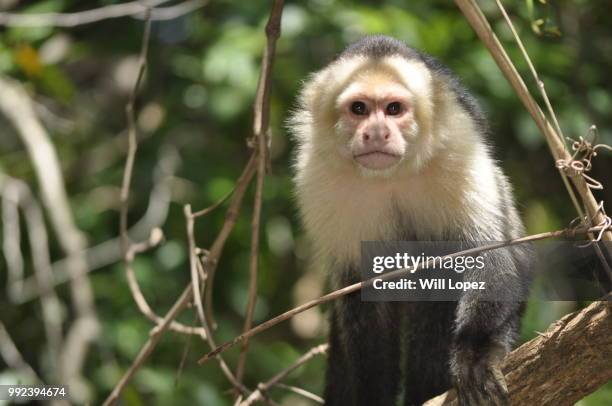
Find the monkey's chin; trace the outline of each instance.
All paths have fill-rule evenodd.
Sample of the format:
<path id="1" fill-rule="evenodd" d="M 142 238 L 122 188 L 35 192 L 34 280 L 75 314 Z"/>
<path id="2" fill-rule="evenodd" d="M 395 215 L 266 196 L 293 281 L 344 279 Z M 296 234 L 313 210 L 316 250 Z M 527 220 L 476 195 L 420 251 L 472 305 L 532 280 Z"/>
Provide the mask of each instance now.
<path id="1" fill-rule="evenodd" d="M 397 165 L 401 161 L 401 157 L 398 155 L 388 153 L 380 151 L 371 152 L 355 156 L 354 155 L 354 160 L 362 167 L 373 171 L 386 170 L 391 168 Z"/>
<path id="2" fill-rule="evenodd" d="M 361 174 L 366 177 L 389 177 L 394 173 L 402 159 L 401 156 L 378 152 L 358 156 L 354 156 L 354 160 L 359 168 Z"/>

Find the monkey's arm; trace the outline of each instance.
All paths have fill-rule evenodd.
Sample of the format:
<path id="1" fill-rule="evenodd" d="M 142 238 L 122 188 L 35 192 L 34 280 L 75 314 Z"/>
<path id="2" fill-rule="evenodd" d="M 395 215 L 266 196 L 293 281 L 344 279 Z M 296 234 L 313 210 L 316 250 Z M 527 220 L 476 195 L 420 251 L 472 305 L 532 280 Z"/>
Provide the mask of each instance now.
<path id="1" fill-rule="evenodd" d="M 469 280 L 486 282 L 486 293 L 468 291 L 461 297 L 457 307 L 451 354 L 451 370 L 454 379 L 460 405 L 472 406 L 483 405 L 508 405 L 508 394 L 504 378 L 500 368 L 503 358 L 510 350 L 519 328 L 525 293 L 523 276 L 509 250 L 501 250 L 487 254 L 487 265 L 483 270 L 465 276 Z"/>

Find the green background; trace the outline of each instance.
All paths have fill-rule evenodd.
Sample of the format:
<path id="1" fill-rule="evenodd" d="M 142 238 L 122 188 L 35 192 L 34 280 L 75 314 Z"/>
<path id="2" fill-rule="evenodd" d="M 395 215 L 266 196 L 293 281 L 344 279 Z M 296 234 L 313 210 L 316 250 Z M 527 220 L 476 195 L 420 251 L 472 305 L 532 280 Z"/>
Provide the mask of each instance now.
<path id="1" fill-rule="evenodd" d="M 485 49 L 454 5 L 447 1 L 347 1 L 313 0 L 286 2 L 272 83 L 272 173 L 265 179 L 261 255 L 255 323 L 263 321 L 325 291 L 323 276 L 308 268 L 308 244 L 301 231 L 292 197 L 291 154 L 293 145 L 284 124 L 302 81 L 313 71 L 321 68 L 350 42 L 367 33 L 387 33 L 433 55 L 452 68 L 480 100 L 490 119 L 495 155 L 511 178 L 529 233 L 561 229 L 576 216 L 542 136 Z M 250 155 L 245 140 L 251 135 L 253 101 L 265 37 L 263 31 L 271 4 L 267 1 L 214 1 L 182 18 L 153 23 L 148 69 L 137 105 L 141 139 L 133 179 L 129 222 L 133 223 L 145 213 L 161 156 L 178 164 L 171 186 L 172 201 L 163 228 L 166 238 L 164 245 L 135 259 L 135 268 L 146 298 L 159 315 L 165 313 L 189 281 L 183 205 L 190 202 L 195 210 L 208 206 L 229 192 Z M 119 187 L 126 153 L 125 110 L 131 75 L 142 38 L 143 21 L 131 18 L 120 18 L 72 28 L 0 28 L 0 73 L 22 81 L 47 113 L 44 122 L 58 151 L 73 211 L 91 246 L 117 236 Z M 591 123 L 598 125 L 600 142 L 611 143 L 612 26 L 609 22 L 610 1 L 573 0 L 546 4 L 535 1 L 505 2 L 542 78 L 566 136 L 585 136 Z M 169 332 L 124 392 L 124 405 L 159 404 L 232 405 L 231 387 L 214 361 L 200 367 L 194 362 L 209 350 L 203 341 Z M 90 351 L 84 370 L 93 405 L 105 398 L 146 341 L 152 323 L 139 313 L 130 294 L 122 265 L 117 262 L 90 273 L 103 332 Z M 252 187 L 220 262 L 215 283 L 216 340 L 220 343 L 240 333 L 246 305 L 253 191 Z M 251 341 L 245 382 L 251 388 L 288 365 L 302 353 L 325 339 L 324 307 L 263 332 Z M 0 316 L 25 358 L 50 383 L 55 375 L 45 367 L 45 341 L 39 300 L 16 305 L 0 294 Z M 4 118 L 0 117 L 0 171 L 24 180 L 38 190 L 32 165 L 18 135 Z M 564 314 L 582 306 L 578 303 L 531 301 L 524 321 L 521 341 L 528 340 Z M 537 91 L 512 38 L 493 1 L 481 1 L 484 10 L 533 92 Z M 15 10 L 73 12 L 112 3 L 108 1 L 49 1 L 21 1 Z M 291 375 L 287 382 L 321 394 L 324 374 L 324 357 L 319 357 Z M 224 208 L 196 222 L 196 236 L 199 247 L 209 247 L 223 221 Z M 612 176 L 610 156 L 599 156 L 591 174 L 608 186 Z M 583 405 L 612 405 L 612 387 L 608 385 L 578 404 Z M 304 402 L 282 388 L 270 393 L 275 400 L 296 406 Z M 17 376 L 0 361 L 0 381 L 9 382 Z M 63 253 L 51 235 L 52 259 L 61 260 Z M 65 283 L 57 289 L 61 298 L 69 304 L 69 291 Z M 196 322 L 192 309 L 179 317 L 185 324 Z M 5 262 L 0 263 L 0 288 L 5 292 Z M 235 367 L 238 352 L 232 349 L 224 358 Z M 612 201 L 612 187 L 597 195 L 598 199 Z M 24 237 L 27 270 L 31 273 L 28 246 Z"/>

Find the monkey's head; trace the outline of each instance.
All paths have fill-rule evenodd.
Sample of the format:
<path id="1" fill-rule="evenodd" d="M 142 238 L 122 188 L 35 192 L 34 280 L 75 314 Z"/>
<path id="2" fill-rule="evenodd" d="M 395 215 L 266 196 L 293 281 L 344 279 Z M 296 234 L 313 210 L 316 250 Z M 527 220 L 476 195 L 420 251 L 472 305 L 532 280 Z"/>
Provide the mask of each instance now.
<path id="1" fill-rule="evenodd" d="M 302 157 L 310 161 L 321 159 L 335 167 L 354 171 L 367 176 L 388 176 L 399 171 L 414 171 L 420 169 L 423 165 L 441 145 L 443 140 L 433 134 L 433 108 L 438 86 L 436 79 L 419 54 L 395 40 L 388 38 L 389 46 L 399 49 L 380 49 L 380 38 L 375 49 L 368 49 L 368 40 L 366 39 L 349 48 L 324 69 L 316 73 L 306 84 L 301 94 L 301 108 L 293 117 L 292 126 L 297 136 Z"/>

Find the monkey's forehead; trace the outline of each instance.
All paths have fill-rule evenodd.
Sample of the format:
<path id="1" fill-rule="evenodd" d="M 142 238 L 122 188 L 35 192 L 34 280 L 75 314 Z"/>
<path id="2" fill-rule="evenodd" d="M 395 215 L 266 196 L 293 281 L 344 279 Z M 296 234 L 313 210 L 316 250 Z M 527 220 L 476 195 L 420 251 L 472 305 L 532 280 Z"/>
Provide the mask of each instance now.
<path id="1" fill-rule="evenodd" d="M 335 61 L 317 75 L 315 82 L 320 89 L 329 92 L 337 97 L 348 88 L 356 83 L 366 83 L 373 86 L 382 86 L 388 84 L 400 85 L 415 95 L 426 95 L 431 87 L 432 77 L 431 73 L 427 67 L 421 60 L 409 59 L 396 55 L 379 58 L 371 58 L 360 55 L 343 57 Z"/>
<path id="2" fill-rule="evenodd" d="M 371 58 L 379 58 L 396 55 L 408 59 L 422 59 L 422 54 L 418 51 L 408 46 L 404 43 L 395 38 L 383 35 L 366 36 L 355 42 L 346 48 L 337 58 L 338 59 L 354 56 L 363 56 Z"/>

